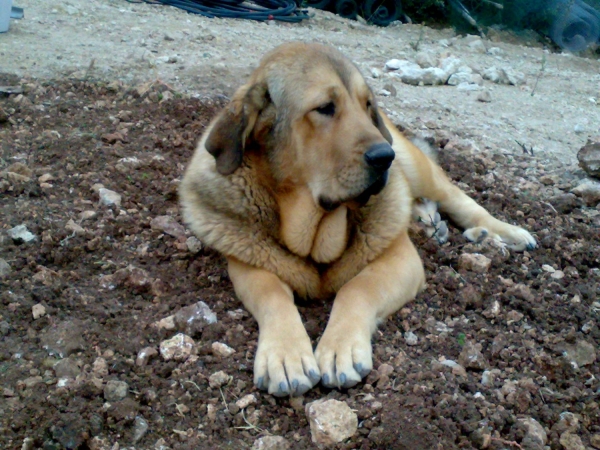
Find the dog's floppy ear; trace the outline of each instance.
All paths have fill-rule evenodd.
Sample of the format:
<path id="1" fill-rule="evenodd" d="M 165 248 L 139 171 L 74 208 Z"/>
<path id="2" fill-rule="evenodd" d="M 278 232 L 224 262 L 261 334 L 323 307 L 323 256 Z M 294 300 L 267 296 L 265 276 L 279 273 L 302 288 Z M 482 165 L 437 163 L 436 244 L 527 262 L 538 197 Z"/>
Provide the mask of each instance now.
<path id="1" fill-rule="evenodd" d="M 217 119 L 206 141 L 205 146 L 208 152 L 215 157 L 218 172 L 223 175 L 228 175 L 232 173 L 241 165 L 247 137 L 252 131 L 260 112 L 267 106 L 269 99 L 266 83 L 256 83 L 241 87 L 235 94 L 231 102 Z"/>
<path id="2" fill-rule="evenodd" d="M 391 144 L 393 143 L 393 139 L 389 131 L 385 125 L 379 111 L 379 109 L 376 105 L 372 105 L 371 114 L 373 122 L 380 132 L 385 139 Z"/>

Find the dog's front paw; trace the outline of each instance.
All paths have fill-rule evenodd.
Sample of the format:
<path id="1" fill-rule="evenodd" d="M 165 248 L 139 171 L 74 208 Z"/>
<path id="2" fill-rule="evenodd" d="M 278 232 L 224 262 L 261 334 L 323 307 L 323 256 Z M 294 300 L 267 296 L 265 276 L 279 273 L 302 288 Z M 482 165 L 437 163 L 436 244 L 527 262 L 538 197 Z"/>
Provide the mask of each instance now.
<path id="1" fill-rule="evenodd" d="M 296 333 L 289 329 L 286 333 L 264 335 L 260 336 L 254 367 L 254 383 L 259 389 L 266 390 L 272 395 L 281 397 L 290 395 L 295 396 L 302 395 L 318 383 L 321 378 L 317 362 L 314 356 L 310 340 L 303 328 Z"/>
<path id="2" fill-rule="evenodd" d="M 537 245 L 535 238 L 527 231 L 521 227 L 515 226 L 498 221 L 498 223 L 491 226 L 483 226 L 471 228 L 464 231 L 463 235 L 472 242 L 479 242 L 488 237 L 500 241 L 509 248 L 516 251 L 530 250 L 534 249 Z"/>
<path id="3" fill-rule="evenodd" d="M 326 387 L 348 388 L 354 386 L 372 370 L 372 350 L 369 330 L 361 330 L 347 324 L 336 327 L 327 327 L 317 347 L 315 354 L 321 373 L 322 384 Z"/>

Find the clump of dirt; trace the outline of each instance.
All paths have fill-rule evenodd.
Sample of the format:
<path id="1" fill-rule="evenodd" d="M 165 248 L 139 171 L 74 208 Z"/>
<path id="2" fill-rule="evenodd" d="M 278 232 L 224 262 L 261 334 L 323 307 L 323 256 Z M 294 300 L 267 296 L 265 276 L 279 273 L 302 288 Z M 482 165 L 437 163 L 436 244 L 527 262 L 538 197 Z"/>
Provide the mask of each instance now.
<path id="1" fill-rule="evenodd" d="M 412 235 L 424 260 L 428 282 L 426 290 L 384 324 L 374 337 L 375 369 L 361 385 L 343 392 L 317 387 L 300 399 L 277 399 L 252 387 L 252 363 L 258 335 L 257 325 L 235 297 L 222 257 L 202 246 L 178 225 L 177 184 L 199 135 L 224 101 L 180 98 L 160 82 L 129 90 L 116 83 L 67 82 L 23 81 L 24 93 L 0 99 L 0 254 L 1 317 L 0 368 L 3 400 L 0 404 L 0 447 L 12 448 L 111 448 L 117 442 L 121 447 L 190 449 L 213 448 L 250 448 L 257 438 L 268 434 L 283 436 L 293 449 L 313 446 L 303 404 L 324 397 L 345 401 L 358 414 L 359 430 L 337 449 L 536 448 L 531 423 L 544 429 L 549 447 L 556 450 L 569 438 L 589 447 L 600 435 L 600 365 L 596 363 L 599 344 L 600 214 L 566 193 L 549 199 L 536 176 L 534 155 L 471 154 L 449 143 L 447 135 L 435 138 L 444 146 L 439 159 L 452 178 L 498 218 L 523 225 L 536 234 L 540 247 L 530 252 L 511 253 L 490 243 L 470 244 L 451 226 L 449 242 L 441 246 L 414 227 Z M 158 352 L 161 343 L 177 334 L 177 324 L 169 325 L 169 316 L 202 300 L 218 317 L 188 331 L 196 344 L 191 355 L 167 360 Z M 299 306 L 311 338 L 316 340 L 325 326 L 330 304 L 311 303 Z M 462 253 L 480 253 L 492 260 L 489 270 L 466 271 L 458 261 Z M 24 224 L 33 237 L 12 238 L 7 231 Z M 232 354 L 214 346 L 215 341 L 233 348 Z M 19 81 L 0 75 L 0 85 Z"/>

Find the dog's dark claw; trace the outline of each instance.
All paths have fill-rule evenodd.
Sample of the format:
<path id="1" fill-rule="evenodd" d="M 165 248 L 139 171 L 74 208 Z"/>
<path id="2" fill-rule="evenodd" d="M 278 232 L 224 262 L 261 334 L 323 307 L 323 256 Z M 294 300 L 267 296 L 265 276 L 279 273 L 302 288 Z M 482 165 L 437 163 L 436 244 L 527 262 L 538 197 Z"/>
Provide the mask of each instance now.
<path id="1" fill-rule="evenodd" d="M 313 384 L 317 384 L 320 381 L 321 377 L 314 369 L 311 369 L 308 375 L 309 378 Z"/>
<path id="2" fill-rule="evenodd" d="M 358 372 L 361 377 L 362 378 L 366 377 L 370 372 L 372 370 L 364 368 L 363 367 L 362 363 L 356 363 L 358 364 L 354 364 L 354 369 Z"/>
<path id="3" fill-rule="evenodd" d="M 322 382 L 325 387 L 332 387 L 332 385 L 330 383 L 330 378 L 328 374 L 324 374 L 322 377 Z"/>
<path id="4" fill-rule="evenodd" d="M 267 388 L 264 383 L 264 377 L 260 377 L 257 382 L 256 385 L 257 388 L 261 390 L 266 390 Z"/>
<path id="5" fill-rule="evenodd" d="M 279 397 L 281 397 L 289 395 L 289 387 L 287 383 L 285 382 L 280 382 L 279 385 L 279 390 L 272 394 Z"/>
<path id="6" fill-rule="evenodd" d="M 293 394 L 295 396 L 300 396 L 307 392 L 311 387 L 307 385 L 303 384 L 300 384 L 297 388 Z"/>
<path id="7" fill-rule="evenodd" d="M 296 390 L 297 389 L 299 385 L 299 381 L 296 379 L 295 379 L 291 382 L 291 386 L 293 390 Z"/>
<path id="8" fill-rule="evenodd" d="M 532 250 L 536 248 L 536 244 L 529 243 L 528 245 L 527 243 L 526 249 L 528 250 Z"/>
<path id="9" fill-rule="evenodd" d="M 341 373 L 339 377 L 340 384 L 343 386 L 346 384 L 347 377 L 345 373 Z"/>

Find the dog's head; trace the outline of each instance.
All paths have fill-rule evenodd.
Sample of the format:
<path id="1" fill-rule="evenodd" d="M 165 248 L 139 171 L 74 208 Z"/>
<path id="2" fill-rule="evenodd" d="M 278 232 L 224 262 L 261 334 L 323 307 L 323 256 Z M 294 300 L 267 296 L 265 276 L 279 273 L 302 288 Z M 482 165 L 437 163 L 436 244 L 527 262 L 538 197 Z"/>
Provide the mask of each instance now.
<path id="1" fill-rule="evenodd" d="M 224 175 L 232 174 L 241 164 L 245 150 L 263 153 L 268 162 L 272 176 L 282 186 L 308 186 L 314 198 L 324 209 L 331 210 L 343 203 L 354 201 L 363 204 L 383 189 L 387 181 L 389 168 L 395 155 L 391 145 L 392 138 L 381 119 L 373 93 L 356 67 L 335 49 L 317 44 L 293 43 L 282 45 L 266 55 L 247 83 L 236 92 L 231 103 L 221 114 L 215 123 L 206 141 L 206 148 L 216 159 L 217 170 Z"/>

